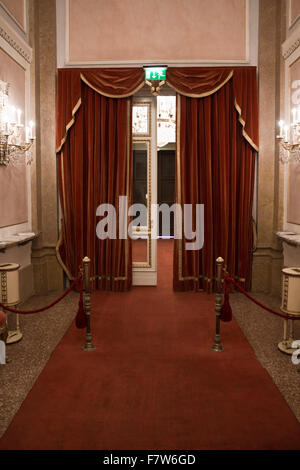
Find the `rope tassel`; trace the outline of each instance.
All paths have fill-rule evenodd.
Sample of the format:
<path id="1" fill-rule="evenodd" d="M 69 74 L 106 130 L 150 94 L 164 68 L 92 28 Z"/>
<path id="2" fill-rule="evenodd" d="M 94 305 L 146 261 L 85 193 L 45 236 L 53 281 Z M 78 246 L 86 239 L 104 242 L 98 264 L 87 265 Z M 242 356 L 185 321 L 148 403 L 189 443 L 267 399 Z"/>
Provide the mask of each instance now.
<path id="1" fill-rule="evenodd" d="M 221 307 L 221 315 L 220 317 L 221 321 L 226 322 L 230 322 L 232 319 L 232 309 L 229 301 L 229 297 L 228 284 L 226 278 L 224 280 L 224 301 Z"/>
<path id="2" fill-rule="evenodd" d="M 80 286 L 80 297 L 78 305 L 78 309 L 75 322 L 76 326 L 78 329 L 82 329 L 86 327 L 86 316 L 84 308 L 83 299 L 83 282 L 81 279 Z"/>

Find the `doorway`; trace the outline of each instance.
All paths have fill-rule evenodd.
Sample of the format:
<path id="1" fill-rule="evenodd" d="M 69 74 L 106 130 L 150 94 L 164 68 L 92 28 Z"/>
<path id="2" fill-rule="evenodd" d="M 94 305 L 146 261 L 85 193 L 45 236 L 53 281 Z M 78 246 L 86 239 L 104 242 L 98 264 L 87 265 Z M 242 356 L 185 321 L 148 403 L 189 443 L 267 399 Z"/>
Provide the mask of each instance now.
<path id="1" fill-rule="evenodd" d="M 170 207 L 174 204 L 175 200 L 175 149 L 170 148 L 168 149 L 159 150 L 157 154 L 158 156 L 158 180 L 157 187 L 158 191 L 157 200 L 159 205 L 166 204 Z M 169 238 L 174 236 L 174 213 L 170 211 L 170 228 L 169 233 L 164 233 L 162 225 L 162 214 L 160 211 L 159 218 L 159 237 L 165 238 Z M 174 147 L 171 144 L 170 147 Z"/>
<path id="2" fill-rule="evenodd" d="M 156 97 L 152 96 L 147 86 L 134 96 L 133 105 L 133 120 L 132 124 L 133 144 L 132 158 L 133 172 L 133 203 L 142 205 L 146 207 L 146 215 L 138 211 L 134 216 L 134 223 L 132 229 L 132 237 L 133 285 L 147 286 L 157 286 L 157 238 L 174 238 L 174 214 L 170 211 L 170 230 L 165 231 L 162 222 L 162 212 L 157 210 L 157 205 L 163 204 L 170 207 L 174 204 L 175 194 L 175 180 L 176 110 L 176 98 L 173 90 L 166 88 L 160 96 Z"/>

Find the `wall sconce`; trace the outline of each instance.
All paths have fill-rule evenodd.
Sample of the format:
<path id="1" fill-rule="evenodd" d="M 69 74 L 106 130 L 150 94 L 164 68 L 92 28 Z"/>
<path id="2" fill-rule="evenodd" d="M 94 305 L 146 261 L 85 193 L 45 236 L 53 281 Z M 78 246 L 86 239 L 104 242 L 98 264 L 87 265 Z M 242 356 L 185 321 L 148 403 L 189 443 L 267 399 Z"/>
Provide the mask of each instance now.
<path id="1" fill-rule="evenodd" d="M 17 163 L 21 158 L 25 159 L 27 164 L 30 164 L 32 160 L 30 151 L 35 138 L 33 134 L 34 122 L 30 121 L 29 126 L 24 129 L 24 126 L 21 122 L 22 111 L 8 104 L 8 96 L 9 84 L 0 80 L 0 165 L 4 165 L 6 166 L 11 163 Z M 24 131 L 25 129 L 25 140 L 24 137 Z"/>
<path id="2" fill-rule="evenodd" d="M 295 162 L 300 163 L 300 106 L 298 109 L 294 108 L 292 110 L 292 122 L 289 127 L 287 124 L 286 126 L 283 120 L 279 121 L 280 134 L 276 137 L 279 139 L 280 150 L 279 154 L 279 158 L 282 163 L 287 163 L 291 161 Z"/>

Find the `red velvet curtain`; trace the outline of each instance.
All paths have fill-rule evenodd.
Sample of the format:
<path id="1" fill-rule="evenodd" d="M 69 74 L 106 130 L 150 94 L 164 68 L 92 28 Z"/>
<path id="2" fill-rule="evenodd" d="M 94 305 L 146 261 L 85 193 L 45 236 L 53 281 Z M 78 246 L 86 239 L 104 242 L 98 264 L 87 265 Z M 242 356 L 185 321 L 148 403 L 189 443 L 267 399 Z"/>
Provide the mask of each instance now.
<path id="1" fill-rule="evenodd" d="M 139 90 L 144 85 L 144 73 L 142 68 L 96 69 L 73 68 L 71 69 L 58 69 L 57 86 L 56 127 L 56 152 L 59 153 L 68 137 L 68 133 L 75 121 L 77 112 L 81 105 L 82 101 L 81 90 L 82 90 L 81 83 L 83 81 L 96 91 L 104 96 L 115 98 L 123 98 L 131 96 Z"/>
<path id="2" fill-rule="evenodd" d="M 131 99 L 127 97 L 143 84 L 143 75 L 139 69 L 122 69 L 121 72 L 106 69 L 95 72 L 74 69 L 70 70 L 58 70 L 57 122 L 57 141 L 58 179 L 62 211 L 62 229 L 57 251 L 60 260 L 69 278 L 75 277 L 84 256 L 91 258 L 91 272 L 95 288 L 114 290 L 126 290 L 130 288 L 132 279 L 131 248 L 131 238 L 119 239 L 119 226 L 118 222 L 119 196 L 127 196 L 130 205 L 132 196 L 131 159 Z M 115 207 L 117 216 L 116 239 L 107 238 L 101 241 L 96 235 L 96 226 L 100 219 L 96 215 L 97 207 L 101 204 L 111 204 Z"/>
<path id="3" fill-rule="evenodd" d="M 251 274 L 252 227 L 251 221 L 255 160 L 258 143 L 258 121 L 256 67 L 224 67 L 202 68 L 169 68 L 167 72 L 167 83 L 177 91 L 178 110 L 177 115 L 177 166 L 176 197 L 180 205 L 202 203 L 205 207 L 205 228 L 204 248 L 199 251 L 185 251 L 185 240 L 176 240 L 174 262 L 174 290 L 200 289 L 212 290 L 215 273 L 215 260 L 219 255 L 223 257 L 230 273 L 249 287 Z M 61 237 L 58 247 L 58 255 L 70 279 L 76 275 L 83 256 L 88 255 L 92 261 L 92 274 L 99 289 L 127 290 L 131 284 L 131 247 L 129 239 L 99 240 L 96 236 L 96 207 L 102 203 L 111 203 L 117 208 L 119 196 L 126 195 L 131 203 L 131 133 L 130 97 L 144 85 L 143 68 L 129 69 L 62 69 L 58 71 L 57 108 L 57 147 L 59 186 L 63 216 Z"/>
<path id="4" fill-rule="evenodd" d="M 247 67 L 242 70 L 234 69 L 230 75 L 228 69 L 220 70 L 211 77 L 210 83 L 206 83 L 206 90 L 201 89 L 197 71 L 181 71 L 169 75 L 169 82 L 175 83 L 174 77 L 179 79 L 176 89 L 183 93 L 177 95 L 177 126 L 176 201 L 180 204 L 204 204 L 204 245 L 201 250 L 189 251 L 185 249 L 186 239 L 175 240 L 174 265 L 174 290 L 196 290 L 203 289 L 209 292 L 213 290 L 216 273 L 215 261 L 218 256 L 223 257 L 229 273 L 249 288 L 251 279 L 252 243 L 252 208 L 258 128 L 257 107 L 256 68 Z M 183 78 L 182 73 L 187 74 L 189 82 Z M 190 97 L 194 95 L 203 93 L 202 97 Z M 180 89 L 180 79 L 185 88 Z M 201 69 L 202 75 L 206 71 Z M 210 86 L 211 93 L 207 92 Z"/>

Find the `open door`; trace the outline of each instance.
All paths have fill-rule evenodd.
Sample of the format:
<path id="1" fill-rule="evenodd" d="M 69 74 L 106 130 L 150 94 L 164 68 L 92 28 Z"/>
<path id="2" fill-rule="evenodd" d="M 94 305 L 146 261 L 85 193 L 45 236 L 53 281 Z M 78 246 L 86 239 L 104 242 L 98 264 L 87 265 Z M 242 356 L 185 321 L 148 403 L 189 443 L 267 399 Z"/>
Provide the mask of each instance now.
<path id="1" fill-rule="evenodd" d="M 133 275 L 133 285 L 153 286 L 157 285 L 157 239 L 153 231 L 157 229 L 154 226 L 155 215 L 152 210 L 152 204 L 156 204 L 157 200 L 157 158 L 156 135 L 156 97 L 135 97 L 133 103 L 133 151 L 132 155 L 133 175 L 133 203 L 146 208 L 142 213 L 136 212 L 133 216 L 136 221 L 132 227 L 132 253 Z"/>

